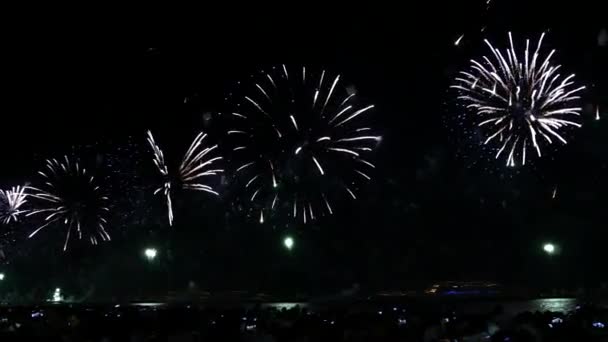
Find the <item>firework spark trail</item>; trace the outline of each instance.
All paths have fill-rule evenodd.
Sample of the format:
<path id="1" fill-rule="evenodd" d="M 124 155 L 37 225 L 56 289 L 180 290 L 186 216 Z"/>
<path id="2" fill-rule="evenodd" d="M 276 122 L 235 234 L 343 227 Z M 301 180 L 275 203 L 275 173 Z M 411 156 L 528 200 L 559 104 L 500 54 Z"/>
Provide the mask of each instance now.
<path id="1" fill-rule="evenodd" d="M 318 169 L 321 175 L 324 175 L 325 174 L 323 169 L 315 157 L 313 156 L 312 158 Z"/>
<path id="2" fill-rule="evenodd" d="M 106 229 L 107 221 L 105 217 L 109 211 L 109 198 L 104 195 L 100 185 L 98 185 L 95 176 L 89 174 L 85 168 L 81 168 L 79 162 L 64 156 L 63 160 L 51 159 L 47 160 L 44 170 L 37 172 L 45 179 L 41 187 L 27 187 L 31 192 L 26 195 L 40 202 L 38 207 L 26 213 L 27 217 L 41 214 L 46 215 L 43 224 L 36 228 L 28 237 L 32 238 L 45 228 L 55 223 L 61 223 L 67 228 L 62 250 L 67 250 L 68 245 L 75 232 L 78 239 L 82 241 L 83 235 L 94 245 L 98 244 L 98 238 L 104 241 L 110 241 L 111 237 Z"/>
<path id="3" fill-rule="evenodd" d="M 586 88 L 582 86 L 574 88 L 573 74 L 563 78 L 558 71 L 561 67 L 552 65 L 551 60 L 555 50 L 543 57 L 540 52 L 544 36 L 543 32 L 532 54 L 530 48 L 530 41 L 526 39 L 526 45 L 523 56 L 516 50 L 511 33 L 509 33 L 509 47 L 504 52 L 496 48 L 486 39 L 485 42 L 491 52 L 491 57 L 483 56 L 483 62 L 471 60 L 470 70 L 461 72 L 451 87 L 461 94 L 456 98 L 472 113 L 477 125 L 487 137 L 483 144 L 493 144 L 497 150 L 496 159 L 503 155 L 508 166 L 515 167 L 519 160 L 522 166 L 526 164 L 527 149 L 533 148 L 537 156 L 541 157 L 543 148 L 556 142 L 552 137 L 566 145 L 565 128 L 577 128 L 582 126 L 577 120 L 583 108 L 570 104 L 581 98 L 578 93 Z"/>
<path id="4" fill-rule="evenodd" d="M 328 150 L 345 153 L 347 153 L 355 156 L 358 157 L 359 155 L 358 153 L 351 150 L 346 149 L 342 148 L 328 148 Z"/>
<path id="5" fill-rule="evenodd" d="M 172 176 L 165 161 L 164 155 L 162 151 L 155 141 L 151 131 L 147 130 L 147 140 L 153 151 L 153 161 L 157 169 L 163 178 L 163 184 L 155 190 L 154 194 L 162 193 L 165 197 L 168 215 L 169 225 L 172 226 L 174 218 L 172 199 L 172 191 L 173 183 L 177 182 L 176 187 L 187 190 L 202 191 L 210 193 L 218 196 L 219 194 L 213 187 L 202 182 L 206 177 L 213 176 L 217 176 L 225 171 L 222 169 L 207 169 L 215 162 L 224 159 L 221 157 L 215 157 L 208 159 L 204 159 L 207 155 L 215 151 L 218 147 L 218 144 L 211 147 L 204 147 L 203 142 L 207 135 L 201 132 L 195 138 L 186 152 L 177 170 L 177 181 L 172 181 Z M 245 133 L 240 131 L 233 131 L 233 133 Z M 238 116 L 246 117 L 237 113 Z M 243 168 L 249 166 L 244 164 Z"/>
<path id="6" fill-rule="evenodd" d="M 25 210 L 21 210 L 21 208 L 27 201 L 27 197 L 28 195 L 26 191 L 27 187 L 25 186 L 16 186 L 18 187 L 13 187 L 9 190 L 0 190 L 0 222 L 4 224 L 8 224 L 12 221 L 17 222 L 20 215 L 27 212 Z"/>
<path id="7" fill-rule="evenodd" d="M 153 150 L 153 161 L 158 171 L 160 172 L 164 179 L 164 181 L 161 187 L 157 188 L 154 192 L 155 195 L 162 191 L 162 192 L 166 199 L 168 214 L 169 225 L 172 225 L 173 221 L 173 215 L 171 195 L 171 183 L 169 180 L 169 174 L 167 166 L 165 162 L 164 155 L 162 151 L 155 141 L 151 131 L 147 131 L 147 140 Z"/>
<path id="8" fill-rule="evenodd" d="M 556 198 L 558 189 L 557 186 L 555 186 L 552 193 L 552 199 L 555 199 Z"/>
<path id="9" fill-rule="evenodd" d="M 278 184 L 275 172 L 274 166 L 271 160 L 268 160 L 268 162 L 272 177 L 272 187 L 275 188 L 279 185 Z"/>
<path id="10" fill-rule="evenodd" d="M 460 43 L 464 37 L 464 34 L 460 35 L 454 43 L 455 46 L 459 46 Z"/>
<path id="11" fill-rule="evenodd" d="M 236 97 L 235 108 L 227 112 L 235 119 L 226 130 L 229 138 L 235 142 L 236 177 L 241 178 L 248 205 L 256 211 L 253 216 L 261 223 L 270 221 L 275 211 L 285 208 L 286 215 L 303 223 L 311 222 L 326 214 L 333 214 L 335 210 L 331 205 L 334 196 L 344 195 L 344 187 L 347 197 L 356 199 L 357 184 L 372 180 L 369 172 L 375 168 L 373 164 L 361 158 L 368 155 L 379 144 L 381 137 L 373 134 L 368 118 L 374 105 L 362 106 L 357 101 L 356 94 L 347 87 L 341 76 L 322 70 L 314 71 L 301 66 L 293 70 L 284 64 L 261 73 L 259 77 L 243 86 L 246 90 Z M 338 189 L 324 188 L 331 186 Z"/>
<path id="12" fill-rule="evenodd" d="M 323 199 L 325 203 L 329 213 L 332 214 L 333 214 L 333 211 L 325 195 L 326 194 L 322 194 Z"/>

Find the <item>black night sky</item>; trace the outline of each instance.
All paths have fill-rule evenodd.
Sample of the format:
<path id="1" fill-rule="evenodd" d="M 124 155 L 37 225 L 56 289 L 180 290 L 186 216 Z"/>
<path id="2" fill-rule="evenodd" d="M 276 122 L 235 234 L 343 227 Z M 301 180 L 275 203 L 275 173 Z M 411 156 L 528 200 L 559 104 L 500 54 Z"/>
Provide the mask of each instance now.
<path id="1" fill-rule="evenodd" d="M 418 288 L 436 280 L 460 279 L 493 280 L 516 286 L 593 287 L 608 280 L 603 266 L 608 258 L 606 212 L 608 197 L 608 55 L 606 18 L 599 19 L 599 4 L 566 4 L 550 1 L 492 1 L 488 11 L 484 1 L 471 1 L 466 5 L 434 3 L 400 8 L 357 8 L 356 13 L 292 19 L 288 16 L 241 19 L 228 15 L 211 19 L 207 13 L 182 47 L 146 48 L 66 45 L 30 46 L 5 50 L 2 71 L 0 189 L 31 182 L 46 158 L 73 154 L 113 170 L 105 180 L 112 190 L 112 241 L 95 247 L 77 243 L 65 253 L 61 251 L 63 232 L 59 226 L 33 239 L 25 238 L 36 224 L 27 219 L 0 229 L 13 230 L 16 241 L 4 247 L 7 257 L 1 269 L 11 276 L 12 288 L 31 288 L 43 292 L 59 284 L 82 296 L 127 293 L 159 288 L 168 280 L 171 289 L 184 289 L 193 281 L 199 289 L 231 289 L 295 293 L 331 293 L 358 284 L 368 290 Z M 199 130 L 208 131 L 214 141 L 223 144 L 218 114 L 225 106 L 224 98 L 232 85 L 264 66 L 283 63 L 314 65 L 343 74 L 365 100 L 376 105 L 375 125 L 384 138 L 375 155 L 377 173 L 358 201 L 346 204 L 333 216 L 305 226 L 286 221 L 260 225 L 255 218 L 248 218 L 234 203 L 240 192 L 227 179 L 219 185 L 220 199 L 196 193 L 182 195 L 176 201 L 176 224 L 168 227 L 162 201 L 152 195 L 155 172 L 144 134 L 150 128 L 168 154 L 181 154 Z M 452 118 L 458 109 L 448 88 L 454 75 L 468 65 L 468 60 L 486 53 L 484 37 L 501 47 L 508 43 L 508 30 L 517 38 L 535 40 L 545 30 L 546 49 L 557 48 L 555 60 L 587 87 L 583 97 L 583 127 L 569 136 L 571 142 L 531 165 L 514 170 L 462 144 Z M 158 265 L 149 266 L 140 254 L 147 245 L 160 249 Z M 561 253 L 548 259 L 540 248 L 548 240 L 560 245 Z M 294 250 L 286 252 L 281 240 L 289 234 L 297 241 Z M 605 118 L 594 120 L 597 105 Z M 464 38 L 458 47 L 453 42 L 463 33 Z"/>

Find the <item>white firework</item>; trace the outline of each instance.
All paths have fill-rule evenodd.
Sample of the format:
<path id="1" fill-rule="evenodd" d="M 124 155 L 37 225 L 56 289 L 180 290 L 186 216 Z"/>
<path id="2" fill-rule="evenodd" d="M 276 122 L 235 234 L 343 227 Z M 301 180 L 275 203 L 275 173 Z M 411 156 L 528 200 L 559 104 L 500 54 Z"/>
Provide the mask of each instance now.
<path id="1" fill-rule="evenodd" d="M 12 187 L 10 190 L 0 190 L 0 222 L 4 224 L 8 224 L 12 222 L 17 222 L 20 215 L 27 211 L 20 209 L 27 201 L 27 195 L 26 191 L 27 187 L 23 186 Z"/>
<path id="2" fill-rule="evenodd" d="M 67 228 L 63 248 L 65 252 L 71 239 L 75 237 L 80 240 L 84 239 L 89 241 L 92 245 L 97 245 L 99 241 L 110 241 L 111 237 L 106 228 L 108 224 L 107 218 L 109 211 L 109 199 L 102 188 L 97 182 L 96 177 L 89 172 L 76 161 L 72 160 L 65 156 L 63 160 L 51 159 L 47 160 L 44 169 L 37 173 L 44 178 L 39 187 L 29 187 L 31 190 L 28 196 L 37 200 L 36 208 L 28 212 L 26 216 L 37 215 L 41 214 L 46 215 L 43 223 L 30 234 L 29 238 L 33 237 L 41 231 L 55 223 L 62 224 Z"/>
<path id="3" fill-rule="evenodd" d="M 255 75 L 252 80 L 239 87 L 238 94 L 230 101 L 235 106 L 227 115 L 231 121 L 227 135 L 233 143 L 234 158 L 238 163 L 236 167 L 236 177 L 242 179 L 246 199 L 256 211 L 255 216 L 262 223 L 269 221 L 272 213 L 281 210 L 288 216 L 306 224 L 325 214 L 333 214 L 332 198 L 347 197 L 355 199 L 359 184 L 371 180 L 370 173 L 375 166 L 368 159 L 382 137 L 373 133 L 369 119 L 375 105 L 360 105 L 354 89 L 346 85 L 339 75 L 322 70 L 314 70 L 304 67 L 291 68 L 281 65 Z"/>
<path id="4" fill-rule="evenodd" d="M 170 173 L 162 151 L 155 141 L 151 131 L 147 131 L 147 140 L 153 151 L 153 161 L 157 169 L 163 178 L 163 182 L 161 186 L 154 190 L 154 194 L 163 194 L 166 200 L 169 224 L 171 226 L 173 222 L 174 218 L 172 203 L 172 187 L 176 187 L 187 190 L 204 191 L 216 195 L 220 195 L 211 186 L 203 182 L 207 177 L 216 176 L 223 172 L 223 169 L 211 169 L 212 165 L 216 162 L 223 159 L 222 157 L 208 157 L 218 148 L 218 144 L 211 147 L 204 147 L 203 142 L 207 135 L 200 132 L 193 141 L 182 160 L 175 174 Z"/>
<path id="5" fill-rule="evenodd" d="M 535 49 L 531 50 L 530 41 L 526 40 L 524 53 L 518 53 L 514 45 L 511 33 L 509 35 L 510 47 L 502 51 L 496 48 L 486 39 L 485 42 L 491 51 L 490 57 L 484 55 L 481 60 L 471 60 L 470 70 L 461 71 L 451 88 L 459 91 L 458 100 L 464 105 L 476 125 L 485 137 L 483 144 L 493 146 L 496 150 L 495 158 L 505 158 L 507 166 L 525 165 L 531 153 L 541 157 L 546 146 L 559 142 L 566 144 L 565 130 L 569 128 L 581 128 L 580 117 L 582 109 L 578 104 L 579 94 L 585 87 L 576 85 L 574 81 L 575 75 L 563 76 L 561 72 L 561 65 L 555 65 L 550 62 L 556 50 L 541 56 L 541 49 L 544 33 L 540 37 Z"/>

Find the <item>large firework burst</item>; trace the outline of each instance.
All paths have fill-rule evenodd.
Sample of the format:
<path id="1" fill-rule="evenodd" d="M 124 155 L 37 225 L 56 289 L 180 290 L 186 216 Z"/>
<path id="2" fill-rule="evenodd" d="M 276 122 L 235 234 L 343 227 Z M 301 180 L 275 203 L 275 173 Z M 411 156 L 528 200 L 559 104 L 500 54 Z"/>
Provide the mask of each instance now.
<path id="1" fill-rule="evenodd" d="M 40 186 L 31 188 L 30 197 L 37 199 L 36 204 L 37 209 L 34 209 L 25 216 L 45 214 L 44 223 L 32 232 L 29 236 L 30 239 L 45 228 L 57 223 L 66 227 L 65 241 L 62 249 L 66 250 L 71 239 L 75 238 L 88 240 L 91 244 L 96 245 L 100 241 L 110 241 L 111 237 L 106 230 L 109 200 L 93 175 L 80 165 L 79 160 L 72 160 L 66 156 L 62 160 L 52 159 L 47 160 L 44 168 L 37 173 L 44 178 Z"/>
<path id="2" fill-rule="evenodd" d="M 261 223 L 270 215 L 281 211 L 294 219 L 307 223 L 324 214 L 333 214 L 332 205 L 335 199 L 345 196 L 356 200 L 359 185 L 371 179 L 370 171 L 375 167 L 367 158 L 381 139 L 369 126 L 369 115 L 374 105 L 360 105 L 354 89 L 346 86 L 339 75 L 332 75 L 324 70 L 311 70 L 304 67 L 292 68 L 282 65 L 259 73 L 236 90 L 229 102 L 235 107 L 227 114 L 231 119 L 231 127 L 227 133 L 233 145 L 233 155 L 236 162 L 236 176 L 245 190 L 245 200 Z"/>
<path id="3" fill-rule="evenodd" d="M 153 151 L 153 162 L 163 178 L 162 185 L 155 190 L 154 194 L 162 193 L 165 197 L 167 206 L 169 225 L 173 224 L 172 187 L 175 187 L 187 190 L 204 191 L 215 195 L 219 195 L 211 186 L 202 182 L 210 176 L 216 176 L 223 172 L 223 169 L 211 169 L 210 167 L 217 161 L 222 159 L 222 157 L 217 157 L 209 158 L 207 155 L 212 153 L 219 146 L 204 147 L 203 142 L 208 134 L 199 133 L 193 141 L 182 160 L 178 168 L 174 174 L 170 172 L 166 162 L 162 151 L 155 141 L 151 131 L 147 131 L 147 140 Z"/>
<path id="4" fill-rule="evenodd" d="M 22 186 L 18 186 L 5 191 L 6 190 L 0 190 L 0 222 L 4 224 L 8 224 L 12 221 L 18 221 L 18 217 L 26 211 L 20 208 L 27 202 L 26 198 L 27 198 L 26 187 Z"/>
<path id="5" fill-rule="evenodd" d="M 546 146 L 559 142 L 567 144 L 565 136 L 568 129 L 582 127 L 579 118 L 582 108 L 575 103 L 581 98 L 577 94 L 586 87 L 575 87 L 574 74 L 564 76 L 560 73 L 561 66 L 551 64 L 555 49 L 545 56 L 540 55 L 544 34 L 541 35 L 534 51 L 530 51 L 530 41 L 526 40 L 524 53 L 518 53 L 514 45 L 511 33 L 509 33 L 510 47 L 503 52 L 492 45 L 489 41 L 485 40 L 492 53 L 490 57 L 483 56 L 481 61 L 472 60 L 469 71 L 462 71 L 451 87 L 459 91 L 458 100 L 466 106 L 466 110 L 484 137 L 483 145 L 490 144 L 496 151 L 495 158 L 505 157 L 507 166 L 525 165 L 531 149 L 540 158 Z"/>

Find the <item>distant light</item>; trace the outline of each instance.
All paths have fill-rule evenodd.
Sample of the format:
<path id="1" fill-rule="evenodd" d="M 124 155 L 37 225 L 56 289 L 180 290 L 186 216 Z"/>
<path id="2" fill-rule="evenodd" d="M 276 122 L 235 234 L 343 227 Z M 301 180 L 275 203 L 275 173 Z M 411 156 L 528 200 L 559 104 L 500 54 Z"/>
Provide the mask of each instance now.
<path id="1" fill-rule="evenodd" d="M 4 273 L 0 273 L 0 282 L 2 279 L 3 281 L 5 277 Z"/>
<path id="2" fill-rule="evenodd" d="M 293 248 L 294 244 L 294 242 L 293 238 L 288 236 L 288 237 L 285 238 L 283 242 L 285 247 L 289 250 L 291 250 Z"/>
<path id="3" fill-rule="evenodd" d="M 154 248 L 146 248 L 144 252 L 145 255 L 148 260 L 152 260 L 156 258 L 157 254 L 157 250 Z"/>
<path id="4" fill-rule="evenodd" d="M 595 322 L 591 324 L 594 326 L 592 327 L 599 328 L 603 328 L 606 326 L 601 322 Z"/>
<path id="5" fill-rule="evenodd" d="M 56 288 L 54 293 L 53 296 L 52 301 L 55 302 L 59 302 L 63 300 L 63 298 L 61 294 L 61 290 L 60 288 Z"/>
<path id="6" fill-rule="evenodd" d="M 551 243 L 546 243 L 543 247 L 543 249 L 546 253 L 551 254 L 553 254 L 555 251 L 555 246 Z"/>

